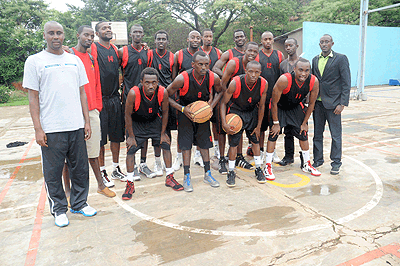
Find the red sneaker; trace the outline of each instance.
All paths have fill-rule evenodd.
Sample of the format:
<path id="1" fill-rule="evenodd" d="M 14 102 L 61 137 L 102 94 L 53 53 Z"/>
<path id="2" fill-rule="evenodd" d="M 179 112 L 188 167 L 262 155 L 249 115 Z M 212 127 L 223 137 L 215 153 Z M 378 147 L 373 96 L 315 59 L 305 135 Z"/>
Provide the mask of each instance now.
<path id="1" fill-rule="evenodd" d="M 130 200 L 132 197 L 132 195 L 135 191 L 134 182 L 132 182 L 128 180 L 127 182 L 125 191 L 123 195 L 122 194 L 122 199 L 125 200 Z"/>
<path id="2" fill-rule="evenodd" d="M 166 177 L 165 186 L 170 187 L 174 190 L 177 191 L 183 190 L 184 189 L 182 185 L 180 184 L 174 179 L 173 174 L 170 174 Z"/>

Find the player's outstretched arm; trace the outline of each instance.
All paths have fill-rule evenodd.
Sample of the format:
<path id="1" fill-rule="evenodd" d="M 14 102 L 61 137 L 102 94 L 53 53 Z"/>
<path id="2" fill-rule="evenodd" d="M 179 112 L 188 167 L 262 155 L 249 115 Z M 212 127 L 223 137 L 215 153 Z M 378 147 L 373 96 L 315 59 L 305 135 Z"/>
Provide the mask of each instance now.
<path id="1" fill-rule="evenodd" d="M 132 147 L 137 145 L 135 137 L 132 126 L 132 118 L 131 116 L 134 111 L 134 106 L 136 97 L 135 92 L 135 91 L 131 89 L 128 94 L 126 101 L 125 114 L 125 126 L 128 133 L 128 138 L 127 136 L 126 142 L 127 150 L 128 150 Z M 141 95 L 137 95 L 138 98 Z"/>
<path id="2" fill-rule="evenodd" d="M 280 76 L 273 89 L 272 96 L 271 106 L 271 110 L 273 122 L 274 123 L 270 131 L 270 135 L 274 136 L 278 135 L 280 131 L 280 127 L 278 117 L 277 104 L 279 101 L 284 90 L 288 85 L 288 81 L 287 76 L 283 75 L 281 76 Z"/>
<path id="3" fill-rule="evenodd" d="M 160 144 L 162 144 L 164 142 L 168 143 L 170 146 L 170 140 L 167 134 L 166 133 L 166 129 L 168 121 L 169 109 L 169 99 L 167 90 L 164 90 L 164 95 L 162 105 L 162 124 L 161 137 Z"/>
<path id="4" fill-rule="evenodd" d="M 218 75 L 220 77 L 224 76 L 223 75 L 223 71 L 222 70 L 225 64 L 228 62 L 229 58 L 229 52 L 227 51 L 222 54 L 220 59 L 215 63 L 212 69 L 212 71 Z"/>
<path id="5" fill-rule="evenodd" d="M 220 113 L 222 126 L 227 134 L 234 134 L 233 127 L 229 126 L 226 122 L 226 113 L 227 107 L 226 107 L 228 103 L 236 89 L 236 82 L 233 80 L 232 80 L 228 88 L 223 94 L 223 96 L 220 107 Z"/>

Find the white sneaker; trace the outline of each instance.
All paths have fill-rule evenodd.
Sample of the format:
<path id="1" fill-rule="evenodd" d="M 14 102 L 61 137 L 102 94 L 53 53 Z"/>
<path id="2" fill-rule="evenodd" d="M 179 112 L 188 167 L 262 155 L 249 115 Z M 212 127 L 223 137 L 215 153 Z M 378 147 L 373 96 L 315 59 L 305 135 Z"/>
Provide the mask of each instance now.
<path id="1" fill-rule="evenodd" d="M 179 157 L 177 156 L 173 165 L 172 164 L 172 169 L 173 167 L 174 171 L 178 171 L 183 165 L 183 161 L 182 157 Z"/>
<path id="2" fill-rule="evenodd" d="M 71 212 L 74 213 L 79 213 L 87 217 L 95 216 L 93 215 L 97 214 L 97 212 L 94 208 L 88 205 L 87 206 L 82 208 L 83 209 L 77 210 L 75 210 L 71 209 Z"/>
<path id="3" fill-rule="evenodd" d="M 193 158 L 194 164 L 200 166 L 200 167 L 204 167 L 204 165 L 202 157 L 199 151 L 198 153 L 196 150 L 194 157 Z"/>
<path id="4" fill-rule="evenodd" d="M 140 176 L 138 167 L 135 165 L 134 169 L 134 173 L 133 180 L 135 181 L 139 181 L 141 180 L 141 176 Z"/>
<path id="5" fill-rule="evenodd" d="M 220 157 L 219 145 L 215 145 L 214 148 L 214 155 L 218 160 Z"/>
<path id="6" fill-rule="evenodd" d="M 102 172 L 101 170 L 101 174 L 103 182 L 106 187 L 110 188 L 114 187 L 114 183 L 112 179 L 109 179 L 109 178 L 107 174 L 106 170 L 103 170 Z"/>
<path id="7" fill-rule="evenodd" d="M 275 177 L 273 173 L 271 164 L 269 163 L 267 163 L 265 168 L 264 171 L 265 178 L 270 181 L 275 180 Z"/>
<path id="8" fill-rule="evenodd" d="M 309 173 L 314 176 L 320 176 L 321 174 L 322 173 L 318 171 L 318 170 L 313 167 L 310 161 L 307 162 L 303 165 L 301 169 L 303 170 L 303 172 Z"/>
<path id="9" fill-rule="evenodd" d="M 143 174 L 148 178 L 152 178 L 156 177 L 156 174 L 148 168 L 147 164 L 145 163 L 140 163 L 139 170 L 142 174 Z"/>
<path id="10" fill-rule="evenodd" d="M 279 163 L 281 160 L 278 155 L 277 155 L 275 151 L 274 150 L 273 157 L 273 162 L 275 163 Z"/>
<path id="11" fill-rule="evenodd" d="M 153 172 L 157 175 L 155 176 L 163 176 L 163 171 L 161 162 L 157 163 L 156 161 L 155 163 Z"/>
<path id="12" fill-rule="evenodd" d="M 59 215 L 55 214 L 55 225 L 57 225 L 59 227 L 64 227 L 68 225 L 69 225 L 69 221 L 65 213 Z"/>

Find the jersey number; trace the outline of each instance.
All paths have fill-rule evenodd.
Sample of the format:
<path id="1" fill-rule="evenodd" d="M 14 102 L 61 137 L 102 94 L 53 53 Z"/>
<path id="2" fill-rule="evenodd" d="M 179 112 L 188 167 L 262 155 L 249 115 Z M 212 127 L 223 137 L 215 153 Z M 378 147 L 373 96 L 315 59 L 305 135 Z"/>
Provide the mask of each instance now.
<path id="1" fill-rule="evenodd" d="M 198 98 L 201 98 L 202 94 L 201 92 L 198 92 Z"/>
<path id="2" fill-rule="evenodd" d="M 152 113 L 152 108 L 149 108 L 149 113 Z"/>
<path id="3" fill-rule="evenodd" d="M 272 63 L 268 63 L 266 64 L 267 68 L 272 68 Z"/>
<path id="4" fill-rule="evenodd" d="M 252 101 L 252 97 L 250 97 L 249 99 L 248 97 L 248 102 L 251 103 Z"/>

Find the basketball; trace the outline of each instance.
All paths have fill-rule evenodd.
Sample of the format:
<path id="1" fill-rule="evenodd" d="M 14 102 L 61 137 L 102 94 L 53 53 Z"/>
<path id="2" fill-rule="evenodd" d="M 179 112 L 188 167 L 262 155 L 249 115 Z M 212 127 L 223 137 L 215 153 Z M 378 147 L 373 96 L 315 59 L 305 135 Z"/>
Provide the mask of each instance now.
<path id="1" fill-rule="evenodd" d="M 243 124 L 242 119 L 236 114 L 231 113 L 227 115 L 226 116 L 226 123 L 231 127 L 234 132 L 234 134 L 238 133 L 241 129 Z"/>
<path id="2" fill-rule="evenodd" d="M 207 102 L 203 101 L 195 101 L 190 108 L 190 110 L 193 114 L 193 121 L 197 123 L 203 123 L 207 121 L 211 118 L 212 113 L 212 109 L 210 105 Z"/>

